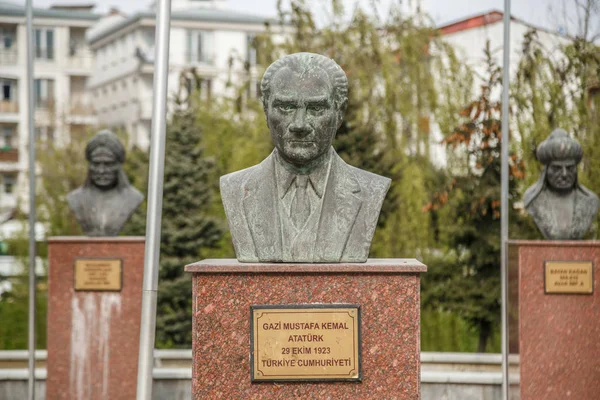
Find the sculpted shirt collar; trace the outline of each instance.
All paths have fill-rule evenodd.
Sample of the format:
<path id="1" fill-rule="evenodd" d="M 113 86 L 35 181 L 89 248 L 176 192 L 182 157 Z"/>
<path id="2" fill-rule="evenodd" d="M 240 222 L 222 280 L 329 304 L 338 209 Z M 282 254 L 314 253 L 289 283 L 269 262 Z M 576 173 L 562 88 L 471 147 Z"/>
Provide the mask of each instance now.
<path id="1" fill-rule="evenodd" d="M 275 148 L 274 153 L 276 162 L 274 163 L 277 176 L 277 185 L 278 195 L 280 199 L 283 199 L 292 186 L 298 174 L 290 169 L 278 154 L 277 150 Z M 322 197 L 326 186 L 330 163 L 331 163 L 331 147 L 325 156 L 325 160 L 313 169 L 308 175 L 309 181 L 314 191 L 320 199 Z"/>

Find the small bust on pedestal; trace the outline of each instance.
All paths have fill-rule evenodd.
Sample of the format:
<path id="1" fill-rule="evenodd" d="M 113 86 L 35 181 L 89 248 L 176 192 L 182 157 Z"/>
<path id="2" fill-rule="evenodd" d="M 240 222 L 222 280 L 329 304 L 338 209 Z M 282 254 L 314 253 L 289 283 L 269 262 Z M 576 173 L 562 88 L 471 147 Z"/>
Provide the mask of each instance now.
<path id="1" fill-rule="evenodd" d="M 85 150 L 86 158 L 89 164 L 88 175 L 83 185 L 67 195 L 68 203 L 86 236 L 116 236 L 142 201 L 144 196 L 129 183 L 128 179 L 122 168 L 125 157 L 125 150 L 116 135 L 106 129 L 96 134 L 88 143 Z"/>
<path id="2" fill-rule="evenodd" d="M 537 158 L 544 166 L 542 174 L 537 182 L 528 188 L 524 196 L 524 204 L 527 211 L 532 217 L 538 228 L 547 240 L 578 240 L 583 238 L 588 231 L 598 211 L 599 201 L 598 196 L 578 182 L 577 175 L 577 164 L 581 161 L 583 153 L 581 145 L 575 140 L 569 137 L 568 133 L 561 129 L 556 129 L 550 135 L 538 148 L 536 154 Z"/>
<path id="3" fill-rule="evenodd" d="M 221 177 L 221 193 L 237 257 L 240 262 L 366 262 L 382 203 L 390 184 L 390 179 L 350 166 L 341 159 L 331 145 L 337 131 L 342 123 L 347 104 L 348 84 L 345 72 L 335 61 L 322 55 L 310 53 L 295 53 L 277 60 L 266 70 L 261 85 L 263 107 L 275 150 L 258 165 Z"/>

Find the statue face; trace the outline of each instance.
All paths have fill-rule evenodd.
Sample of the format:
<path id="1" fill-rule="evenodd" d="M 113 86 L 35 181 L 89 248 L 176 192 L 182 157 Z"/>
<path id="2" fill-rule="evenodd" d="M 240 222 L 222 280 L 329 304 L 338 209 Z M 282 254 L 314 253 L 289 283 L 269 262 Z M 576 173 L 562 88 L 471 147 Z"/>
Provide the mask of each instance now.
<path id="1" fill-rule="evenodd" d="M 301 75 L 288 68 L 282 68 L 275 76 L 271 84 L 271 92 L 266 113 L 267 121 L 274 145 L 283 159 L 295 166 L 302 167 L 317 159 L 329 149 L 338 127 L 338 112 L 332 96 L 333 90 L 330 80 L 326 72 L 317 67 L 309 73 Z"/>
<path id="2" fill-rule="evenodd" d="M 121 166 L 116 157 L 107 147 L 103 147 L 101 146 L 94 150 L 90 156 L 89 167 L 89 173 L 92 183 L 97 187 L 101 189 L 109 189 L 117 185 L 119 168 Z"/>
<path id="3" fill-rule="evenodd" d="M 551 189 L 559 191 L 571 190 L 574 187 L 577 180 L 577 165 L 575 161 L 571 160 L 566 160 L 564 161 L 554 161 L 549 164 L 547 168 L 546 180 Z"/>

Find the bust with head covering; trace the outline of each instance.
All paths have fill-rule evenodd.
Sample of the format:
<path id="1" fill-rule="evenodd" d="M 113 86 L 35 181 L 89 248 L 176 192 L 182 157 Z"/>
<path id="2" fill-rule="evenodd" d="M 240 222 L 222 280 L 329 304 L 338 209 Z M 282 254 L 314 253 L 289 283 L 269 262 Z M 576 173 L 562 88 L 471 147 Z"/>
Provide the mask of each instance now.
<path id="1" fill-rule="evenodd" d="M 87 236 L 117 236 L 143 199 L 143 195 L 129 183 L 128 179 L 122 168 L 122 164 L 125 160 L 125 149 L 115 134 L 106 129 L 97 133 L 88 143 L 85 150 L 85 155 L 89 165 L 87 178 L 82 186 L 67 195 L 67 201 L 76 218 Z"/>
<path id="2" fill-rule="evenodd" d="M 581 145 L 569 136 L 567 132 L 561 129 L 556 129 L 550 135 L 538 148 L 536 154 L 537 158 L 544 166 L 542 174 L 536 183 L 528 188 L 524 196 L 524 206 L 546 239 L 555 240 L 575 240 L 582 239 L 589 230 L 592 223 L 597 214 L 599 202 L 598 196 L 578 182 L 577 175 L 577 164 L 581 161 L 583 154 Z"/>

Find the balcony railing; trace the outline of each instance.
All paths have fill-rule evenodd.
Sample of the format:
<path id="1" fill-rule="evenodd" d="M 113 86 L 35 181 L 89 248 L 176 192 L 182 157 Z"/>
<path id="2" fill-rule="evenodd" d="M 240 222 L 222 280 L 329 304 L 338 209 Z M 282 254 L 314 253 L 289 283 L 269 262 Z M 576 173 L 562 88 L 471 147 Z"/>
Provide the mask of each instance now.
<path id="1" fill-rule="evenodd" d="M 19 109 L 18 102 L 8 101 L 3 100 L 5 101 L 0 101 L 0 113 L 18 113 Z"/>
<path id="2" fill-rule="evenodd" d="M 0 162 L 18 162 L 19 158 L 19 153 L 18 149 L 13 148 L 9 147 L 0 147 Z"/>
<path id="3" fill-rule="evenodd" d="M 18 54 L 16 49 L 0 49 L 0 65 L 13 65 L 17 63 L 18 58 Z"/>
<path id="4" fill-rule="evenodd" d="M 71 103 L 70 112 L 71 115 L 78 116 L 91 116 L 96 115 L 96 111 L 94 107 L 89 104 L 83 102 L 77 101 Z"/>
<path id="5" fill-rule="evenodd" d="M 93 56 L 91 52 L 87 51 L 81 51 L 71 55 L 67 58 L 67 62 L 69 67 L 74 68 L 91 69 L 93 65 Z"/>
<path id="6" fill-rule="evenodd" d="M 187 62 L 193 65 L 199 64 L 203 64 L 212 66 L 215 62 L 215 58 L 214 54 L 202 53 L 200 54 L 196 53 L 192 53 L 186 52 L 186 62 Z"/>

